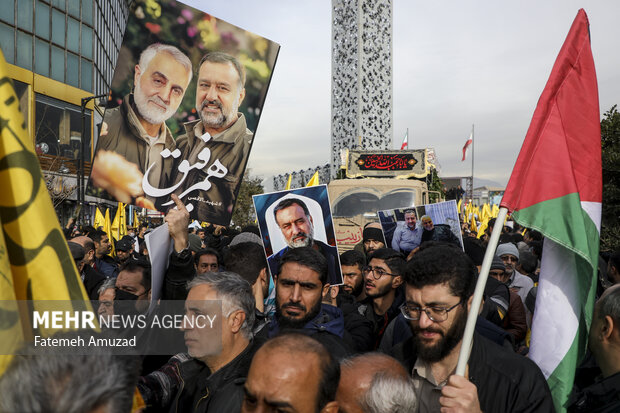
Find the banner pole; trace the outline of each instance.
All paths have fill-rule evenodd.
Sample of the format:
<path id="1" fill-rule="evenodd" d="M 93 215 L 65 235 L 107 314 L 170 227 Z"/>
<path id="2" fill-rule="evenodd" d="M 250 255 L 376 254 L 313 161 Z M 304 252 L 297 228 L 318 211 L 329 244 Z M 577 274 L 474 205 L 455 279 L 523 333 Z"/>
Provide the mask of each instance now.
<path id="1" fill-rule="evenodd" d="M 485 254 L 473 296 L 471 307 L 469 312 L 462 342 L 455 374 L 460 376 L 464 376 L 471 349 L 475 327 L 480 308 L 487 279 L 490 268 L 503 226 L 508 210 L 503 206 L 499 211 Z"/>

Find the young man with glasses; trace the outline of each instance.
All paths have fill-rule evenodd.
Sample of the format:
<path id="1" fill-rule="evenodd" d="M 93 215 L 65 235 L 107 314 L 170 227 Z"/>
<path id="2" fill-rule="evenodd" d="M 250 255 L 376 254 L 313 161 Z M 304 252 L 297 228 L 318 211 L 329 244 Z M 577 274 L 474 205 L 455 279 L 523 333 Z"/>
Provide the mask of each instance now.
<path id="1" fill-rule="evenodd" d="M 373 323 L 374 349 L 377 349 L 387 326 L 398 314 L 398 309 L 404 300 L 404 294 L 402 289 L 403 281 L 403 271 L 406 264 L 402 254 L 392 249 L 383 248 L 375 251 L 369 258 L 368 265 L 363 269 L 364 283 L 366 298 L 358 308 L 359 312 Z"/>
<path id="2" fill-rule="evenodd" d="M 413 334 L 411 338 L 395 346 L 391 352 L 411 373 L 418 396 L 420 412 L 436 412 L 443 408 L 447 411 L 486 412 L 554 412 L 554 407 L 550 392 L 544 377 L 538 367 L 531 361 L 491 342 L 475 333 L 465 378 L 454 375 L 477 277 L 477 269 L 468 257 L 458 248 L 446 245 L 438 245 L 421 250 L 407 263 L 404 273 L 406 301 L 401 310 L 408 321 Z"/>

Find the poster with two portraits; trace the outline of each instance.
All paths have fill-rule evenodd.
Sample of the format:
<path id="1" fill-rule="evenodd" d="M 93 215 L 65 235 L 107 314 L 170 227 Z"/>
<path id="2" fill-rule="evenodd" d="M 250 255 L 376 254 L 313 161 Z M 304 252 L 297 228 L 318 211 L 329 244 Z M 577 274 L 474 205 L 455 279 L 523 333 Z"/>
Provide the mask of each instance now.
<path id="1" fill-rule="evenodd" d="M 111 93 L 100 129 L 88 187 L 88 195 L 165 212 L 175 205 L 170 196 L 175 193 L 187 207 L 192 219 L 228 226 L 252 146 L 279 49 L 277 44 L 175 0 L 133 1 L 111 86 Z"/>

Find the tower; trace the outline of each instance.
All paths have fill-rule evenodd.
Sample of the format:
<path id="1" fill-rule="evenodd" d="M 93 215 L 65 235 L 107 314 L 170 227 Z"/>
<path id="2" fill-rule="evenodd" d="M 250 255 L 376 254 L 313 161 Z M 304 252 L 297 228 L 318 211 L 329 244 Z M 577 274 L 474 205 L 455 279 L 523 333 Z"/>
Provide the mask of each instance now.
<path id="1" fill-rule="evenodd" d="M 393 84 L 392 53 L 392 0 L 332 0 L 332 103 L 331 176 L 334 177 L 341 163 L 340 156 L 342 150 L 347 149 L 384 150 L 391 147 L 393 122 L 392 109 Z"/>

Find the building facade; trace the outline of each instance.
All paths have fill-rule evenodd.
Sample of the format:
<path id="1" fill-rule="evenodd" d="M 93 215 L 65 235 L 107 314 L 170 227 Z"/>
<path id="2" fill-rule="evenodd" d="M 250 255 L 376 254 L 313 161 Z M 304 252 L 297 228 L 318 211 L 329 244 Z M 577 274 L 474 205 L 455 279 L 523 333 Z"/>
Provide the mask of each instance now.
<path id="1" fill-rule="evenodd" d="M 94 148 L 93 132 L 101 121 L 101 108 L 95 108 L 96 101 L 90 101 L 86 107 L 85 128 L 82 136 L 81 100 L 85 97 L 108 94 L 129 11 L 128 3 L 132 0 L 3 0 L 0 9 L 0 46 L 8 65 L 9 76 L 13 79 L 15 88 L 26 123 L 44 172 L 44 177 L 61 222 L 73 215 L 76 203 L 63 201 L 76 200 L 78 158 L 82 156 L 85 162 L 85 172 L 87 177 Z M 82 139 L 84 139 L 84 154 L 82 154 Z"/>
<path id="2" fill-rule="evenodd" d="M 392 16 L 393 8 L 391 0 L 332 0 L 332 109 L 331 176 L 335 177 L 341 162 L 341 152 L 346 149 L 369 150 L 387 150 L 391 148 L 393 123 L 392 106 L 393 97 L 392 32 Z"/>

